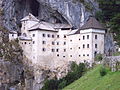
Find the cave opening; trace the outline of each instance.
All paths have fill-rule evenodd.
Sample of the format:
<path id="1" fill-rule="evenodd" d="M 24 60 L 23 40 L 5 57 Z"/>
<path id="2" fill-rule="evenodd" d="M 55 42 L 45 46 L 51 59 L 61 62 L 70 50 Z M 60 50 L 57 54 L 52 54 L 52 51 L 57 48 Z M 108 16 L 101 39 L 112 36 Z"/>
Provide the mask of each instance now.
<path id="1" fill-rule="evenodd" d="M 30 6 L 31 12 L 34 16 L 38 17 L 39 13 L 39 2 L 36 0 L 30 0 Z"/>

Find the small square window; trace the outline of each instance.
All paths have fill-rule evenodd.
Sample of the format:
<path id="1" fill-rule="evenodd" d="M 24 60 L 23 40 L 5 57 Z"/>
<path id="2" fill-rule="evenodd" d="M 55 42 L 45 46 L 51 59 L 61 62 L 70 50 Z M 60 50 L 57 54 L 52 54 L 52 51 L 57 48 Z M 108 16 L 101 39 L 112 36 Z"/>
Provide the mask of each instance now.
<path id="1" fill-rule="evenodd" d="M 89 35 L 87 35 L 87 39 L 89 39 Z"/>
<path id="2" fill-rule="evenodd" d="M 43 34 L 43 37 L 45 37 L 45 34 Z"/>
<path id="3" fill-rule="evenodd" d="M 82 55 L 85 56 L 85 54 Z"/>
<path id="4" fill-rule="evenodd" d="M 70 48 L 71 50 L 73 49 L 71 48 Z"/>
<path id="5" fill-rule="evenodd" d="M 89 56 L 89 54 L 86 55 Z"/>
<path id="6" fill-rule="evenodd" d="M 59 52 L 59 49 L 56 49 L 56 52 Z"/>
<path id="7" fill-rule="evenodd" d="M 64 52 L 66 52 L 66 49 L 64 49 Z"/>
<path id="8" fill-rule="evenodd" d="M 59 38 L 59 35 L 57 35 L 57 38 Z"/>
<path id="9" fill-rule="evenodd" d="M 66 35 L 64 35 L 64 38 L 66 38 Z"/>
<path id="10" fill-rule="evenodd" d="M 72 55 L 69 56 L 72 57 Z"/>
<path id="11" fill-rule="evenodd" d="M 97 35 L 95 35 L 95 39 L 97 39 Z"/>
<path id="12" fill-rule="evenodd" d="M 31 35 L 34 37 L 35 37 L 35 34 Z"/>
<path id="13" fill-rule="evenodd" d="M 46 44 L 46 42 L 44 41 L 42 41 L 42 44 Z"/>
<path id="14" fill-rule="evenodd" d="M 81 56 L 80 54 L 79 57 Z"/>
<path id="15" fill-rule="evenodd" d="M 45 51 L 47 49 L 43 48 L 42 51 Z"/>
<path id="16" fill-rule="evenodd" d="M 63 56 L 64 58 L 66 57 L 64 56 Z"/>
<path id="17" fill-rule="evenodd" d="M 69 41 L 72 42 L 72 40 Z"/>
<path id="18" fill-rule="evenodd" d="M 54 38 L 54 35 L 52 35 L 52 38 Z"/>
<path id="19" fill-rule="evenodd" d="M 85 48 L 85 45 L 83 43 L 83 48 Z"/>
<path id="20" fill-rule="evenodd" d="M 56 50 L 52 49 L 52 53 L 53 52 Z"/>
<path id="21" fill-rule="evenodd" d="M 52 42 L 52 45 L 55 45 L 55 42 Z"/>
<path id="22" fill-rule="evenodd" d="M 49 37 L 50 37 L 50 34 L 46 35 Z"/>
<path id="23" fill-rule="evenodd" d="M 64 42 L 64 45 L 66 45 L 66 42 Z"/>
<path id="24" fill-rule="evenodd" d="M 83 41 L 85 38 L 85 36 L 83 36 Z"/>
<path id="25" fill-rule="evenodd" d="M 79 40 L 80 42 L 80 39 Z"/>
<path id="26" fill-rule="evenodd" d="M 89 44 L 87 44 L 87 48 L 89 48 Z"/>
<path id="27" fill-rule="evenodd" d="M 97 44 L 95 44 L 95 48 L 97 48 Z"/>
<path id="28" fill-rule="evenodd" d="M 57 54 L 57 57 L 59 57 L 59 54 Z"/>
<path id="29" fill-rule="evenodd" d="M 33 44 L 35 44 L 35 41 L 33 41 Z"/>
<path id="30" fill-rule="evenodd" d="M 57 45 L 59 45 L 59 42 L 57 42 Z"/>
<path id="31" fill-rule="evenodd" d="M 12 37 L 14 37 L 14 34 L 12 34 Z"/>
<path id="32" fill-rule="evenodd" d="M 27 44 L 27 42 L 24 42 L 24 44 Z"/>
<path id="33" fill-rule="evenodd" d="M 80 50 L 80 47 L 79 48 Z"/>

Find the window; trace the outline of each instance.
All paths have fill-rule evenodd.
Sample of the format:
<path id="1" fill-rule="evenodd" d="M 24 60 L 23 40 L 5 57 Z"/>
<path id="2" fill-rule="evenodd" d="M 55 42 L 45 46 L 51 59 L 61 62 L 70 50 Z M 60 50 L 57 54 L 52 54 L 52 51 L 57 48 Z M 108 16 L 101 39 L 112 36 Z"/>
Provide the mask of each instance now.
<path id="1" fill-rule="evenodd" d="M 66 38 L 66 35 L 64 35 L 64 38 Z"/>
<path id="2" fill-rule="evenodd" d="M 79 48 L 80 50 L 80 47 Z"/>
<path id="3" fill-rule="evenodd" d="M 27 37 L 26 33 L 23 33 L 23 36 L 26 37 Z"/>
<path id="4" fill-rule="evenodd" d="M 49 37 L 50 37 L 50 34 L 46 35 Z"/>
<path id="5" fill-rule="evenodd" d="M 95 39 L 97 39 L 97 35 L 95 35 Z"/>
<path id="6" fill-rule="evenodd" d="M 52 41 L 52 45 L 55 45 L 54 41 L 53 43 Z"/>
<path id="7" fill-rule="evenodd" d="M 85 48 L 85 45 L 83 43 L 83 48 Z"/>
<path id="8" fill-rule="evenodd" d="M 85 56 L 85 54 L 82 55 Z"/>
<path id="9" fill-rule="evenodd" d="M 46 44 L 46 42 L 44 41 L 42 41 L 42 44 Z"/>
<path id="10" fill-rule="evenodd" d="M 24 44 L 27 44 L 25 41 Z"/>
<path id="11" fill-rule="evenodd" d="M 83 41 L 85 38 L 85 36 L 83 36 Z"/>
<path id="12" fill-rule="evenodd" d="M 72 57 L 72 55 L 69 56 Z"/>
<path id="13" fill-rule="evenodd" d="M 52 49 L 52 53 L 53 52 L 56 50 Z"/>
<path id="14" fill-rule="evenodd" d="M 95 48 L 97 48 L 97 44 L 95 44 Z"/>
<path id="15" fill-rule="evenodd" d="M 79 57 L 81 56 L 80 54 Z"/>
<path id="16" fill-rule="evenodd" d="M 45 37 L 45 34 L 43 34 L 43 37 Z"/>
<path id="17" fill-rule="evenodd" d="M 59 35 L 57 35 L 57 38 L 59 38 Z"/>
<path id="18" fill-rule="evenodd" d="M 89 44 L 87 44 L 87 48 L 89 48 Z"/>
<path id="19" fill-rule="evenodd" d="M 56 52 L 59 52 L 59 49 L 56 49 Z"/>
<path id="20" fill-rule="evenodd" d="M 71 50 L 73 49 L 71 48 L 70 48 Z"/>
<path id="21" fill-rule="evenodd" d="M 89 54 L 86 55 L 89 56 Z"/>
<path id="22" fill-rule="evenodd" d="M 33 41 L 33 44 L 35 44 L 35 41 Z"/>
<path id="23" fill-rule="evenodd" d="M 66 49 L 64 49 L 64 52 L 66 52 Z"/>
<path id="24" fill-rule="evenodd" d="M 80 39 L 79 40 L 80 42 Z"/>
<path id="25" fill-rule="evenodd" d="M 45 51 L 47 49 L 43 48 L 42 51 Z"/>
<path id="26" fill-rule="evenodd" d="M 72 40 L 69 41 L 72 42 Z"/>
<path id="27" fill-rule="evenodd" d="M 64 55 L 63 57 L 65 57 Z"/>
<path id="28" fill-rule="evenodd" d="M 57 42 L 57 45 L 59 45 L 59 42 Z"/>
<path id="29" fill-rule="evenodd" d="M 52 38 L 54 38 L 54 35 L 52 35 Z"/>
<path id="30" fill-rule="evenodd" d="M 35 34 L 31 35 L 34 37 L 35 37 Z"/>
<path id="31" fill-rule="evenodd" d="M 59 54 L 57 54 L 57 57 L 59 57 Z"/>
<path id="32" fill-rule="evenodd" d="M 87 39 L 89 39 L 89 35 L 87 35 Z"/>
<path id="33" fill-rule="evenodd" d="M 64 45 L 66 45 L 66 42 L 64 42 Z"/>
<path id="34" fill-rule="evenodd" d="M 12 37 L 14 37 L 14 34 L 12 34 Z"/>

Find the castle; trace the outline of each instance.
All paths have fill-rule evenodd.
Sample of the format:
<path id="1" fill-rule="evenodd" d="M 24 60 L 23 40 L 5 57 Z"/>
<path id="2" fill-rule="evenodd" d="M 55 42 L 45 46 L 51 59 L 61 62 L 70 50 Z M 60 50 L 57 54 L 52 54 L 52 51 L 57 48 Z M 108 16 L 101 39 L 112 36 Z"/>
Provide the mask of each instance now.
<path id="1" fill-rule="evenodd" d="M 47 66 L 51 66 L 53 67 L 61 65 L 66 62 L 73 61 L 77 62 L 78 63 L 87 61 L 86 62 L 92 63 L 94 62 L 94 58 L 96 54 L 103 54 L 104 52 L 104 41 L 105 29 L 94 17 L 90 17 L 84 25 L 79 29 L 72 30 L 72 26 L 71 26 L 67 24 L 61 24 L 57 23 L 55 24 L 42 21 L 39 21 L 36 17 L 31 14 L 29 14 L 29 15 L 22 19 L 21 22 L 22 23 L 20 41 L 20 45 L 22 46 L 24 55 L 34 64 L 39 64 Z"/>

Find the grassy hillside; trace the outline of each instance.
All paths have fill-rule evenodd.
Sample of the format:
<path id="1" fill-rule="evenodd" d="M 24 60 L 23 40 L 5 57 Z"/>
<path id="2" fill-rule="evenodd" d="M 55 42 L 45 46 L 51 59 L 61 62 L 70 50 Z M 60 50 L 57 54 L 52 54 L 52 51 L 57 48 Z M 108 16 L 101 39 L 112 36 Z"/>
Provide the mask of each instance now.
<path id="1" fill-rule="evenodd" d="M 108 70 L 107 69 L 107 74 L 104 76 L 100 76 L 100 73 L 99 73 L 101 66 L 98 66 L 96 67 L 92 70 L 88 72 L 82 77 L 78 80 L 74 82 L 68 86 L 63 89 L 64 90 L 120 90 L 120 72 L 112 72 Z"/>

